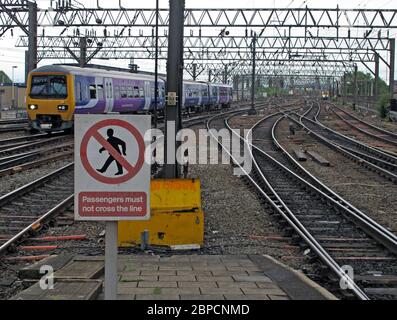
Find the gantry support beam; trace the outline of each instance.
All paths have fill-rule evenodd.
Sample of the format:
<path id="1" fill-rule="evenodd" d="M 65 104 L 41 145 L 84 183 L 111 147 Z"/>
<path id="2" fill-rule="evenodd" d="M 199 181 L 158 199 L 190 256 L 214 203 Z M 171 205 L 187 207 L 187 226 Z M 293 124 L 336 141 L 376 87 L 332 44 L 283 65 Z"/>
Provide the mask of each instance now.
<path id="1" fill-rule="evenodd" d="M 285 49 L 292 51 L 296 49 L 318 49 L 341 50 L 356 50 L 389 51 L 389 39 L 383 38 L 343 37 L 305 37 L 263 36 L 257 38 L 257 47 L 262 48 Z M 108 37 L 92 35 L 76 36 L 75 35 L 49 36 L 40 36 L 38 39 L 38 48 L 55 48 L 76 47 L 82 37 L 92 39 L 88 47 L 95 47 L 99 45 L 105 49 L 119 49 L 117 48 L 130 49 L 138 48 L 153 49 L 155 46 L 155 38 L 151 35 L 121 35 L 116 34 Z M 250 37 L 240 36 L 197 36 L 185 35 L 184 40 L 184 48 L 209 48 L 224 49 L 249 48 L 252 41 Z M 22 36 L 17 40 L 16 47 L 28 47 L 28 38 Z M 168 48 L 168 37 L 159 36 L 159 48 L 164 49 Z"/>
<path id="2" fill-rule="evenodd" d="M 314 66 L 299 62 L 292 62 L 280 65 L 281 64 L 269 64 L 261 62 L 256 67 L 257 73 L 267 77 L 286 77 L 295 79 L 299 79 L 303 77 L 310 78 L 315 77 L 326 78 L 328 77 L 340 79 L 346 72 L 352 72 L 354 69 L 354 64 L 344 64 L 324 63 L 320 66 Z M 248 77 L 247 81 L 250 80 L 252 73 L 252 65 L 248 62 L 230 66 L 230 71 L 228 74 L 228 83 L 232 80 L 234 76 Z M 225 64 L 215 64 L 209 63 L 198 67 L 207 69 L 210 76 L 210 81 L 223 81 Z M 190 68 L 188 63 L 187 68 Z"/>
<path id="3" fill-rule="evenodd" d="M 304 8 L 252 8 L 220 9 L 185 9 L 185 27 L 196 28 L 215 27 L 234 28 L 239 27 L 264 29 L 273 27 L 298 28 L 335 28 L 335 30 L 342 28 L 353 29 L 357 28 L 368 29 L 388 29 L 397 28 L 397 10 L 377 9 L 340 9 L 339 7 L 323 9 L 306 7 Z M 151 27 L 155 25 L 155 9 L 129 8 L 123 4 L 123 8 L 75 8 L 58 6 L 50 10 L 42 8 L 39 12 L 38 26 L 51 27 L 55 26 L 62 27 L 96 27 L 100 26 L 113 27 Z M 6 14 L 0 12 L 0 28 L 5 26 L 14 27 L 20 26 Z M 160 27 L 168 27 L 169 21 L 169 9 L 160 9 L 159 20 Z M 22 26 L 28 27 L 28 11 L 21 8 L 15 15 Z"/>
<path id="4" fill-rule="evenodd" d="M 286 61 L 284 62 L 293 61 L 320 62 L 326 61 L 329 62 L 375 62 L 375 53 L 371 51 L 356 51 L 348 52 L 344 51 L 320 50 L 310 50 L 306 49 L 300 50 L 294 50 L 294 52 L 287 52 L 283 50 L 275 50 L 271 48 L 258 48 L 256 54 L 257 61 Z M 214 61 L 226 61 L 230 62 L 251 60 L 251 53 L 250 49 L 219 50 L 215 49 L 196 49 L 186 48 L 184 51 L 184 59 L 187 61 L 201 61 L 205 60 Z M 113 49 L 101 49 L 97 55 L 95 55 L 95 59 L 106 60 L 112 59 L 119 60 L 150 60 L 155 58 L 155 51 L 147 49 Z M 74 52 L 76 56 L 81 48 L 74 48 L 66 47 L 63 49 L 54 49 L 48 48 L 44 50 L 40 50 L 38 56 L 40 61 L 44 59 L 73 59 L 69 56 L 65 52 Z M 167 51 L 163 49 L 158 52 L 158 58 L 162 60 L 167 60 L 168 56 Z M 91 54 L 98 49 L 88 48 L 86 49 Z"/>
<path id="5" fill-rule="evenodd" d="M 314 72 L 335 74 L 333 70 L 320 69 L 320 64 L 331 63 L 338 64 L 362 63 L 368 67 L 367 63 L 381 61 L 390 68 L 390 79 L 394 80 L 394 59 L 389 60 L 383 57 L 382 52 L 394 51 L 394 41 L 388 39 L 389 30 L 396 28 L 397 10 L 373 9 L 342 9 L 338 8 L 322 9 L 307 8 L 271 9 L 267 8 L 245 9 L 185 9 L 183 25 L 190 28 L 190 36 L 185 33 L 185 49 L 184 58 L 188 64 L 196 63 L 195 78 L 200 72 L 200 65 L 222 62 L 224 78 L 230 78 L 235 72 L 231 63 L 251 60 L 250 49 L 250 32 L 257 32 L 257 55 L 254 55 L 260 69 L 264 62 L 281 64 L 293 62 L 313 63 Z M 37 19 L 30 19 L 37 22 L 35 27 L 29 21 L 32 11 L 25 0 L 0 0 L 0 34 L 11 28 L 20 28 L 29 34 L 30 44 L 24 36 L 18 41 L 18 45 L 23 46 L 29 45 L 35 54 L 34 33 L 37 41 L 37 28 L 48 28 L 48 33 L 53 33 L 57 38 L 44 36 L 39 39 L 39 47 L 47 49 L 40 51 L 38 59 L 64 59 L 65 56 L 79 61 L 81 65 L 91 59 L 154 59 L 154 36 L 147 33 L 154 28 L 156 20 L 156 9 L 129 8 L 124 4 L 117 8 L 101 8 L 99 0 L 97 8 L 78 8 L 70 5 L 69 1 L 57 1 L 52 9 L 36 8 Z M 168 44 L 169 9 L 159 9 L 159 25 L 165 35 L 159 39 L 159 59 L 166 59 Z M 79 34 L 90 40 L 86 44 L 86 49 L 82 50 Z M 275 72 L 295 73 L 287 68 L 275 68 Z M 351 37 L 359 28 L 362 32 L 362 37 Z M 30 69 L 34 55 L 28 54 Z M 96 37 L 97 32 L 104 32 L 104 37 Z M 276 31 L 276 36 L 269 36 L 269 32 Z M 25 29 L 36 29 L 33 33 Z M 68 34 L 75 31 L 74 36 Z M 375 29 L 381 29 L 375 34 Z M 217 69 L 212 70 L 217 73 Z"/>

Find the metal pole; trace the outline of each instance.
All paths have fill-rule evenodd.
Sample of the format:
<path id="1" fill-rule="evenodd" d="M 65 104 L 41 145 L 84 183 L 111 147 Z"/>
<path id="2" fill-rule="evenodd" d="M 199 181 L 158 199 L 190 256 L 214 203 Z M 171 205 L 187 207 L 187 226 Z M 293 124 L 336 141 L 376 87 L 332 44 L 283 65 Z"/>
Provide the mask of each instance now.
<path id="1" fill-rule="evenodd" d="M 15 83 L 14 78 L 14 72 L 15 68 L 13 65 L 12 70 L 12 110 L 16 109 L 15 108 L 15 90 L 14 81 Z"/>
<path id="2" fill-rule="evenodd" d="M 394 39 L 390 39 L 390 99 L 393 99 L 394 95 L 394 80 L 395 62 L 395 39 L 393 38 Z"/>
<path id="3" fill-rule="evenodd" d="M 358 102 L 358 67 L 359 66 L 355 65 L 354 72 L 354 98 L 353 107 L 355 108 L 357 106 Z"/>
<path id="4" fill-rule="evenodd" d="M 118 222 L 106 222 L 105 257 L 105 300 L 112 301 L 117 300 L 118 274 L 117 270 L 118 250 Z"/>
<path id="5" fill-rule="evenodd" d="M 212 82 L 212 72 L 211 68 L 208 72 L 208 77 L 209 75 L 208 82 Z"/>
<path id="6" fill-rule="evenodd" d="M 379 98 L 379 81 L 380 65 L 380 61 L 379 54 L 377 53 L 375 53 L 375 79 L 374 90 L 375 102 L 377 102 Z"/>
<path id="7" fill-rule="evenodd" d="M 176 162 L 176 153 L 178 146 L 176 142 L 176 135 L 181 126 L 181 115 L 183 99 L 183 50 L 184 28 L 184 16 L 185 0 L 170 0 L 169 37 L 168 55 L 167 76 L 167 92 L 166 127 L 165 134 L 166 148 L 165 153 L 166 157 L 165 176 L 166 179 L 172 179 L 179 178 L 181 174 L 180 169 Z M 176 102 L 174 98 L 176 96 Z"/>
<path id="8" fill-rule="evenodd" d="M 239 78 L 240 80 L 239 75 L 236 75 L 234 79 L 236 94 L 237 101 L 239 101 Z"/>
<path id="9" fill-rule="evenodd" d="M 194 63 L 193 66 L 193 72 L 192 70 L 193 76 L 193 81 L 196 81 L 197 77 L 197 64 Z"/>
<path id="10" fill-rule="evenodd" d="M 257 37 L 256 33 L 253 34 L 252 49 L 252 62 L 253 66 L 252 69 L 252 75 L 251 94 L 251 110 L 249 111 L 249 115 L 256 115 L 257 113 L 255 107 L 255 103 L 256 83 L 256 37 Z"/>
<path id="11" fill-rule="evenodd" d="M 29 46 L 28 65 L 28 72 L 30 72 L 35 69 L 37 68 L 38 55 L 37 42 L 37 35 L 38 29 L 37 22 L 38 8 L 37 3 L 32 2 L 28 1 L 28 12 L 29 16 L 28 29 L 29 32 L 28 37 Z"/>
<path id="12" fill-rule="evenodd" d="M 245 84 L 245 79 L 244 75 L 242 75 L 241 88 L 242 88 L 241 91 L 241 101 L 245 101 L 244 100 L 245 96 L 244 98 Z"/>
<path id="13" fill-rule="evenodd" d="M 228 64 L 225 65 L 224 74 L 224 79 L 223 83 L 226 84 L 227 84 L 228 76 Z"/>
<path id="14" fill-rule="evenodd" d="M 81 68 L 84 68 L 86 66 L 87 60 L 87 38 L 85 37 L 81 37 L 80 40 L 80 51 L 79 64 Z"/>
<path id="15" fill-rule="evenodd" d="M 29 52 L 27 49 L 25 52 L 25 84 L 27 84 L 28 80 L 28 76 L 30 71 L 29 70 Z"/>
<path id="16" fill-rule="evenodd" d="M 156 0 L 156 16 L 155 37 L 155 91 L 154 112 L 154 128 L 158 128 L 158 103 L 159 91 L 158 70 L 158 60 L 159 35 L 159 0 Z"/>

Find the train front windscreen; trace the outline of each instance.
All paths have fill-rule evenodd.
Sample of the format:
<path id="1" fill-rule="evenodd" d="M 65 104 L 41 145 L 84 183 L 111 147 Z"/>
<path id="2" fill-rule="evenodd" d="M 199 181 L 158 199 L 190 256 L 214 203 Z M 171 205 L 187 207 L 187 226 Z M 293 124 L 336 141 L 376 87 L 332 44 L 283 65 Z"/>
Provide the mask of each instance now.
<path id="1" fill-rule="evenodd" d="M 33 76 L 32 79 L 30 94 L 30 97 L 34 99 L 66 99 L 68 95 L 67 85 L 67 81 L 66 76 L 56 75 L 42 75 L 38 76 Z"/>

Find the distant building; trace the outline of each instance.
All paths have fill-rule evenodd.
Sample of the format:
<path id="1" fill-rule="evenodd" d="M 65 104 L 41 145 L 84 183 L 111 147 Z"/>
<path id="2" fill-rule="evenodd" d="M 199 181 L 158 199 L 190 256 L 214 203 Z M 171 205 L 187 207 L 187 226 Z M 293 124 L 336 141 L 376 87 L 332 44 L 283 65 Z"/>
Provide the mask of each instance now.
<path id="1" fill-rule="evenodd" d="M 5 111 L 10 109 L 12 105 L 13 96 L 12 93 L 13 92 L 11 84 L 8 84 L 0 83 L 0 110 Z M 15 106 L 20 110 L 25 109 L 25 102 L 26 88 L 25 84 L 15 84 L 14 92 Z"/>

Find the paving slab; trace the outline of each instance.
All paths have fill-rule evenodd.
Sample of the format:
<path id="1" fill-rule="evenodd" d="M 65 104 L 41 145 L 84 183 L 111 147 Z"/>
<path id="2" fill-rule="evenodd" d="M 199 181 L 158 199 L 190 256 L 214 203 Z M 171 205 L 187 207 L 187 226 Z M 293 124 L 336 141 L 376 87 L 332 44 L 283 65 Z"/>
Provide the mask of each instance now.
<path id="1" fill-rule="evenodd" d="M 330 300 L 336 298 L 327 291 L 308 279 L 302 274 L 289 268 L 270 257 L 241 255 L 237 256 L 223 256 L 191 255 L 170 257 L 142 256 L 132 256 L 120 256 L 118 262 L 124 266 L 119 269 L 118 297 L 122 300 Z M 103 299 L 102 281 L 92 282 L 86 279 L 93 279 L 103 274 L 104 257 L 87 258 L 83 257 L 76 257 L 63 268 L 55 273 L 57 284 L 56 290 L 45 292 L 36 284 L 13 299 L 46 300 L 85 300 L 94 298 Z M 58 282 L 60 278 L 69 280 L 69 282 Z M 97 293 L 99 283 L 102 292 Z"/>
<path id="2" fill-rule="evenodd" d="M 178 255 L 170 257 L 153 257 L 143 258 L 139 256 L 119 259 L 125 267 L 125 271 L 119 272 L 120 278 L 118 293 L 121 299 L 130 300 L 269 300 L 296 300 L 313 299 L 318 300 L 333 299 L 333 296 L 310 281 L 302 275 L 297 276 L 297 272 L 273 261 L 270 257 L 244 255 L 232 256 L 189 255 L 183 256 Z"/>
<path id="3" fill-rule="evenodd" d="M 73 259 L 73 255 L 66 254 L 64 255 L 58 255 L 52 256 L 36 263 L 30 266 L 24 268 L 19 271 L 19 278 L 23 280 L 40 280 L 43 276 L 40 269 L 44 266 L 51 266 L 55 272 L 56 272 L 65 266 Z"/>
<path id="4" fill-rule="evenodd" d="M 56 281 L 52 290 L 43 290 L 38 283 L 26 290 L 22 292 L 10 299 L 11 300 L 40 300 L 67 301 L 90 300 L 96 300 L 102 290 L 102 281 Z"/>
<path id="5" fill-rule="evenodd" d="M 98 279 L 104 272 L 104 261 L 99 259 L 87 259 L 77 258 L 79 259 L 74 259 L 66 266 L 60 270 L 54 273 L 54 277 L 57 279 L 70 279 L 74 280 L 83 279 Z"/>

